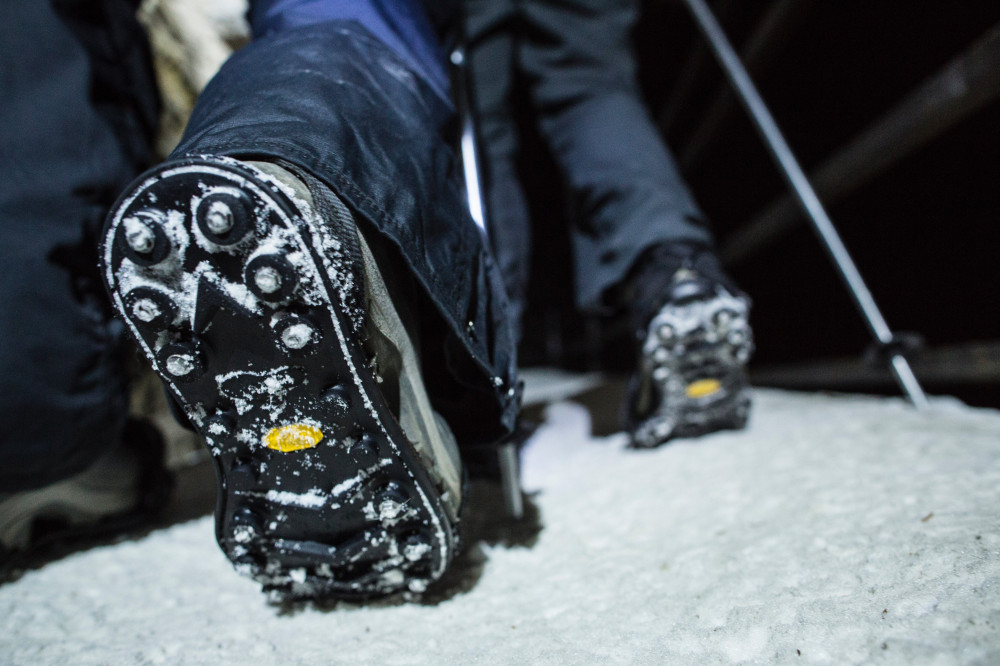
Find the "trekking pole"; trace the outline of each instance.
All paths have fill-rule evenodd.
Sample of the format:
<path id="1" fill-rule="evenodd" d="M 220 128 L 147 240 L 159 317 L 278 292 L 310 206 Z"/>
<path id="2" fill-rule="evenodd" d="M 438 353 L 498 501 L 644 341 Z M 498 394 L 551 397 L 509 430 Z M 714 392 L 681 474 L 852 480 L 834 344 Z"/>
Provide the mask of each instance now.
<path id="1" fill-rule="evenodd" d="M 489 244 L 489 236 L 486 223 L 487 215 L 483 194 L 483 188 L 479 164 L 478 135 L 475 121 L 470 82 L 464 43 L 460 43 L 451 53 L 451 61 L 457 70 L 454 83 L 457 108 L 461 126 L 460 151 L 466 190 L 467 204 L 472 217 Z"/>
<path id="2" fill-rule="evenodd" d="M 485 244 L 489 247 L 488 219 L 480 168 L 478 137 L 473 106 L 469 66 L 467 61 L 464 34 L 449 57 L 455 68 L 453 84 L 461 129 L 460 150 L 468 206 L 471 215 L 483 235 Z M 498 445 L 497 451 L 503 498 L 508 515 L 515 519 L 521 519 L 524 513 L 516 430 L 514 435 Z"/>
<path id="3" fill-rule="evenodd" d="M 902 337 L 894 334 L 887 324 L 834 226 L 772 116 L 719 24 L 704 0 L 683 0 L 709 44 L 751 118 L 839 272 L 879 347 L 889 358 L 891 370 L 898 384 L 914 406 L 919 409 L 927 408 L 928 401 L 906 358 L 899 350 L 903 346 Z"/>

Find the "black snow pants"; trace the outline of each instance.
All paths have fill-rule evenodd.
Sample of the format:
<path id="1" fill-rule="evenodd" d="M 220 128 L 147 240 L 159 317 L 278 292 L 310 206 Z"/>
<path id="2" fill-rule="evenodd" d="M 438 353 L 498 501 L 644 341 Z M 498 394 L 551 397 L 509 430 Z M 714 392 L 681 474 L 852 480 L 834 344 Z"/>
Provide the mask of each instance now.
<path id="1" fill-rule="evenodd" d="M 112 319 L 97 268 L 96 242 L 107 210 L 123 187 L 152 160 L 150 148 L 158 117 L 158 102 L 146 39 L 134 18 L 136 3 L 127 0 L 77 1 L 0 2 L 0 277 L 0 493 L 41 486 L 81 470 L 121 437 L 127 409 L 124 369 L 123 325 Z"/>
<path id="2" fill-rule="evenodd" d="M 484 154 L 493 246 L 516 314 L 522 311 L 529 269 L 531 236 L 524 194 L 515 173 L 520 140 L 510 100 L 517 76 L 523 81 L 537 128 L 560 168 L 568 190 L 577 305 L 586 310 L 600 309 L 606 291 L 621 281 L 643 250 L 660 243 L 677 241 L 710 246 L 712 239 L 701 214 L 649 115 L 638 88 L 631 39 L 638 12 L 638 0 L 464 0 Z"/>

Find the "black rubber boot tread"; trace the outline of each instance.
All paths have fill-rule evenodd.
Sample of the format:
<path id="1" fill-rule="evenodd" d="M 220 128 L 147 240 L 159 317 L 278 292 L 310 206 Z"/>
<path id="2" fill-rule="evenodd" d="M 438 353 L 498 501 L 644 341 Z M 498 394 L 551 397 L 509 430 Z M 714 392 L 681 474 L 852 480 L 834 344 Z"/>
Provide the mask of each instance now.
<path id="1" fill-rule="evenodd" d="M 421 592 L 444 572 L 456 548 L 455 522 L 443 506 L 438 491 L 383 397 L 356 333 L 363 329 L 359 277 L 362 273 L 353 223 L 342 215 L 317 216 L 293 191 L 259 170 L 233 160 L 212 157 L 170 164 L 150 172 L 117 203 L 105 229 L 104 272 L 114 302 L 143 350 L 211 451 L 218 471 L 217 540 L 237 569 L 283 597 L 367 598 L 405 590 Z"/>

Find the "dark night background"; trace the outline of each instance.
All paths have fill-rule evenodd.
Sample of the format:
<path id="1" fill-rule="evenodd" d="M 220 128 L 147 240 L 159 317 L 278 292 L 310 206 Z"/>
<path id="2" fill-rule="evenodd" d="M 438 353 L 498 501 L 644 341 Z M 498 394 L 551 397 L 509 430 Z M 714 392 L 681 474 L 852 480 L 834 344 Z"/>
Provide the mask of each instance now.
<path id="1" fill-rule="evenodd" d="M 918 333 L 927 340 L 923 353 L 914 359 L 928 392 L 955 394 L 970 404 L 1000 407 L 1000 316 L 996 299 L 1000 201 L 1000 103 L 996 97 L 827 208 L 891 328 Z M 766 41 L 769 54 L 750 73 L 807 174 L 1000 23 L 1000 2 L 820 2 L 798 0 L 788 18 Z M 753 322 L 758 349 L 752 365 L 757 384 L 889 393 L 899 392 L 887 377 L 836 379 L 800 368 L 792 383 L 767 375 L 770 369 L 821 360 L 858 362 L 871 342 L 866 327 L 804 217 L 798 215 L 793 229 L 760 252 L 728 268 L 754 300 Z M 522 159 L 527 183 L 542 183 L 529 193 L 535 215 L 546 223 L 537 225 L 533 294 L 561 294 L 559 316 L 551 315 L 551 300 L 530 309 L 522 352 L 525 364 L 544 362 L 576 367 L 622 368 L 624 343 L 606 332 L 615 326 L 572 312 L 565 238 L 557 225 L 562 217 L 558 179 L 542 148 L 529 140 Z M 654 118 L 670 117 L 665 136 L 675 155 L 680 157 L 725 80 L 680 1 L 646 2 L 636 38 L 641 80 Z M 724 248 L 732 235 L 788 190 L 743 109 L 734 103 L 696 161 L 681 160 L 682 170 Z M 738 51 L 781 0 L 724 0 L 711 4 Z M 921 375 L 920 360 L 934 356 L 953 372 Z M 968 343 L 978 342 L 977 357 L 970 362 Z M 971 365 L 978 369 L 977 379 L 953 375 L 968 375 Z M 939 355 L 955 348 L 965 356 Z"/>

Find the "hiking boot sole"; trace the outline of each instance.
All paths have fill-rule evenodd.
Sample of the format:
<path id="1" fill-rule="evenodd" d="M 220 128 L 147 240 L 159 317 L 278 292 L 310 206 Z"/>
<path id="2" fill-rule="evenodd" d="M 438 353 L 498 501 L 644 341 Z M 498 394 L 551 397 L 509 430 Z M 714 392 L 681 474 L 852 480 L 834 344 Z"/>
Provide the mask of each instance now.
<path id="1" fill-rule="evenodd" d="M 746 301 L 719 288 L 713 297 L 666 304 L 650 321 L 642 347 L 640 362 L 640 381 L 647 384 L 644 391 L 655 405 L 646 408 L 644 419 L 634 419 L 631 427 L 633 444 L 638 447 L 655 447 L 674 437 L 694 437 L 718 430 L 743 428 L 748 420 L 750 397 L 745 367 L 753 350 L 752 333 L 747 321 L 748 306 Z"/>
<path id="2" fill-rule="evenodd" d="M 364 267 L 349 235 L 358 233 L 350 219 L 322 220 L 292 190 L 260 170 L 233 160 L 212 157 L 175 163 L 152 171 L 118 202 L 105 230 L 103 269 L 114 302 L 142 350 L 213 454 L 219 485 L 215 532 L 220 546 L 238 570 L 280 597 L 368 598 L 406 590 L 420 593 L 443 573 L 456 551 L 457 511 L 428 473 L 425 460 L 408 440 L 381 389 L 358 337 L 365 315 L 356 297 Z"/>

